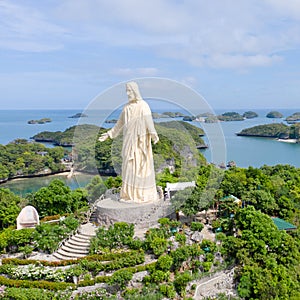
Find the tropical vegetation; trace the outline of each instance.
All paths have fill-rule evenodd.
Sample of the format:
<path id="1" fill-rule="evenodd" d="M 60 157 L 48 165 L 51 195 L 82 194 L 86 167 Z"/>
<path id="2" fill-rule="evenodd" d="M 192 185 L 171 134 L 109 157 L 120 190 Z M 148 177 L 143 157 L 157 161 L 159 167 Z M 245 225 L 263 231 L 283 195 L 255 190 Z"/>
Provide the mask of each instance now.
<path id="1" fill-rule="evenodd" d="M 239 136 L 251 136 L 262 137 L 279 138 L 288 139 L 286 138 L 295 139 L 299 139 L 300 137 L 300 124 L 294 124 L 289 126 L 282 123 L 274 123 L 270 124 L 259 125 L 249 128 L 244 129 L 240 132 L 236 134 Z"/>

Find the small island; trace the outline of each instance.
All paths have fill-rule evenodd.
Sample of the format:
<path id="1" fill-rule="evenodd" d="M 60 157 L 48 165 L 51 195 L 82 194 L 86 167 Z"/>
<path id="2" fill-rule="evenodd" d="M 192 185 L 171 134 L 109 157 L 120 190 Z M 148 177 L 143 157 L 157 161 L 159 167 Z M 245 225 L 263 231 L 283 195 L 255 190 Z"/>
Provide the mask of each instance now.
<path id="1" fill-rule="evenodd" d="M 293 124 L 300 121 L 300 112 L 297 112 L 293 114 L 292 115 L 287 117 L 286 120 L 287 123 L 289 124 Z"/>
<path id="2" fill-rule="evenodd" d="M 244 118 L 249 119 L 255 118 L 259 116 L 258 115 L 256 112 L 252 111 L 246 111 L 243 115 Z"/>
<path id="3" fill-rule="evenodd" d="M 249 128 L 244 129 L 240 132 L 235 134 L 238 136 L 264 137 L 269 138 L 275 138 L 279 140 L 279 141 L 293 143 L 299 143 L 300 139 L 300 123 L 289 126 L 282 123 L 275 123 L 273 124 L 269 124 L 259 125 Z"/>
<path id="4" fill-rule="evenodd" d="M 283 116 L 280 112 L 276 111 L 272 111 L 270 112 L 265 116 L 268 118 L 282 118 Z"/>
<path id="5" fill-rule="evenodd" d="M 154 119 L 167 118 L 170 116 L 167 115 L 155 112 L 152 112 L 152 118 Z"/>
<path id="6" fill-rule="evenodd" d="M 48 123 L 53 121 L 49 118 L 41 118 L 43 119 L 30 120 L 26 123 L 31 124 L 43 124 Z"/>
<path id="7" fill-rule="evenodd" d="M 221 121 L 243 121 L 244 119 L 244 117 L 238 113 L 236 112 L 227 112 L 223 113 L 224 114 L 218 116 L 218 119 Z"/>
<path id="8" fill-rule="evenodd" d="M 191 122 L 197 119 L 196 118 L 195 116 L 189 116 L 187 115 L 183 117 L 183 121 L 186 121 Z"/>
<path id="9" fill-rule="evenodd" d="M 105 120 L 105 123 L 109 123 L 107 124 L 113 123 L 111 124 L 117 123 L 117 119 L 111 119 L 109 120 Z"/>
<path id="10" fill-rule="evenodd" d="M 76 114 L 68 117 L 71 118 L 75 118 L 88 117 L 86 114 L 82 113 L 78 113 Z"/>
<path id="11" fill-rule="evenodd" d="M 180 112 L 163 112 L 162 114 L 168 117 L 173 118 L 184 117 L 184 114 Z"/>

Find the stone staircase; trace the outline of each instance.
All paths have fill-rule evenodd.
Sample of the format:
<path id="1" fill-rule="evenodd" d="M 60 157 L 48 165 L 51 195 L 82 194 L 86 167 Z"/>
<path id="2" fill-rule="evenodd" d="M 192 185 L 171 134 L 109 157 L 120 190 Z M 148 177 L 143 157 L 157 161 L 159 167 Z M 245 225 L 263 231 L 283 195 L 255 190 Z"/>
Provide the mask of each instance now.
<path id="1" fill-rule="evenodd" d="M 63 242 L 59 249 L 52 255 L 56 258 L 61 260 L 65 260 L 81 258 L 88 255 L 90 246 L 90 239 L 96 235 L 96 227 L 91 223 L 87 223 L 80 226 L 76 233 Z"/>
<path id="2" fill-rule="evenodd" d="M 97 216 L 97 211 L 95 210 L 93 211 L 92 212 L 89 218 L 89 222 L 95 224 L 97 224 L 98 221 Z"/>

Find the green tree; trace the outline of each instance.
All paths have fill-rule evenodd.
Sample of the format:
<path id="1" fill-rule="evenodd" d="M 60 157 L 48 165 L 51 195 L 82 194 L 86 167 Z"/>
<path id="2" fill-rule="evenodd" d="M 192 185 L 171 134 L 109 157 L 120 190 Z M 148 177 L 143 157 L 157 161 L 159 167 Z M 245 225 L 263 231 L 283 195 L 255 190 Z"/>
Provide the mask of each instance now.
<path id="1" fill-rule="evenodd" d="M 28 199 L 29 203 L 34 206 L 42 217 L 49 215 L 62 214 L 74 212 L 76 210 L 87 204 L 87 193 L 82 189 L 77 189 L 73 191 L 60 180 L 55 179 L 51 181 L 48 187 L 43 187 L 34 194 L 29 196 Z"/>
<path id="2" fill-rule="evenodd" d="M 8 226 L 17 224 L 16 223 L 16 219 L 21 210 L 19 206 L 20 202 L 21 202 L 21 198 L 13 193 L 8 189 L 2 188 L 0 188 L 0 228 L 8 227 Z"/>
<path id="3" fill-rule="evenodd" d="M 90 202 L 94 202 L 96 200 L 106 191 L 106 187 L 101 178 L 98 174 L 97 176 L 94 176 L 91 181 L 86 187 L 86 189 L 88 193 L 88 198 Z"/>

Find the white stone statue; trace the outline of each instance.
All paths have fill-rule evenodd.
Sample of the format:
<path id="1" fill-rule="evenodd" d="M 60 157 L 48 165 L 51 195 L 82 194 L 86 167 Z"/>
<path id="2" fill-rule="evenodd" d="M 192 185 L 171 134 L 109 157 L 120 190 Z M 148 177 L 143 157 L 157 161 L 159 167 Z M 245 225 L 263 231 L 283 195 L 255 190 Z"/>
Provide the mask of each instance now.
<path id="1" fill-rule="evenodd" d="M 121 201 L 136 202 L 136 203 L 153 202 L 158 200 L 155 178 L 151 140 L 156 144 L 159 140 L 157 133 L 155 129 L 150 109 L 147 103 L 142 99 L 136 82 L 128 82 L 126 85 L 126 90 L 129 102 L 124 107 L 119 119 L 113 128 L 100 136 L 99 141 L 104 141 L 109 138 L 113 139 L 123 132 L 122 161 L 122 186 L 120 194 Z"/>

